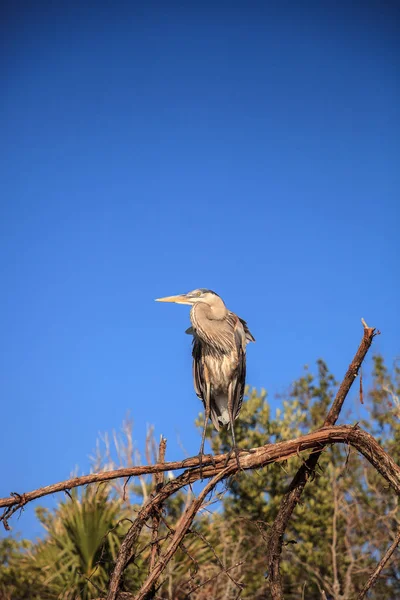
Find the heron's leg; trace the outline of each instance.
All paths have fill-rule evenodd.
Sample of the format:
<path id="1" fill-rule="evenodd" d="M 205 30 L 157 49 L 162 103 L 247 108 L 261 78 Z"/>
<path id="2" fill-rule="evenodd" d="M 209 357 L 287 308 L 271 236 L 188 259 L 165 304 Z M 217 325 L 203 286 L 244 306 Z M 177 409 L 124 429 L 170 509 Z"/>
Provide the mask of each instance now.
<path id="1" fill-rule="evenodd" d="M 200 450 L 200 454 L 203 455 L 204 453 L 204 447 L 205 441 L 206 429 L 210 415 L 210 397 L 211 387 L 209 382 L 207 382 L 206 387 L 205 411 L 204 425 L 202 434 L 202 438 Z"/>
<path id="2" fill-rule="evenodd" d="M 203 430 L 202 435 L 202 439 L 200 448 L 199 457 L 200 474 L 202 479 L 202 460 L 204 453 L 204 448 L 206 432 L 206 428 L 210 417 L 211 391 L 211 385 L 209 380 L 207 376 L 208 374 L 205 368 L 206 380 L 206 387 L 205 410 L 205 416 Z"/>
<path id="3" fill-rule="evenodd" d="M 232 437 L 232 441 L 233 443 L 232 448 L 227 457 L 226 463 L 228 462 L 233 451 L 235 455 L 237 463 L 239 469 L 241 469 L 239 458 L 239 450 L 236 444 L 234 429 L 233 405 L 233 387 L 231 382 L 228 388 L 228 410 L 230 422 Z"/>

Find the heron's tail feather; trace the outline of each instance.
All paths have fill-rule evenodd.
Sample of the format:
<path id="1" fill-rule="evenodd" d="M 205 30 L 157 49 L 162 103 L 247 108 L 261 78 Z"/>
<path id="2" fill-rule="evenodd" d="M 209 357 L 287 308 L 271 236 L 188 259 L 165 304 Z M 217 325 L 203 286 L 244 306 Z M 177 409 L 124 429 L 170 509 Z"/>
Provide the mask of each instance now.
<path id="1" fill-rule="evenodd" d="M 228 425 L 230 421 L 229 417 L 228 406 L 228 395 L 220 395 L 212 398 L 211 405 L 211 417 L 214 427 L 219 431 L 221 426 Z"/>

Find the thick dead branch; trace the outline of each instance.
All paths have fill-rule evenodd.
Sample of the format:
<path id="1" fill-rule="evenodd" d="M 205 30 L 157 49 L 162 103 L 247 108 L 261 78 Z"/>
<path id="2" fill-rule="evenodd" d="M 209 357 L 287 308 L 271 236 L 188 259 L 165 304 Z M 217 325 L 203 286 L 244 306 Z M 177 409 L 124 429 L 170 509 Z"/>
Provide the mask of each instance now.
<path id="1" fill-rule="evenodd" d="M 364 455 L 389 483 L 396 493 L 400 495 L 400 469 L 389 455 L 384 451 L 370 434 L 357 427 L 347 426 L 337 426 L 324 428 L 292 440 L 266 445 L 241 454 L 240 463 L 243 470 L 259 468 L 277 462 L 285 461 L 303 451 L 313 449 L 319 454 L 319 449 L 327 444 L 336 443 L 346 443 L 351 445 Z M 84 485 L 123 477 L 181 469 L 182 462 L 171 462 L 161 464 L 111 471 L 79 477 L 21 495 L 15 494 L 8 498 L 0 499 L 0 507 L 7 507 L 0 519 L 5 521 L 17 510 L 33 500 L 53 493 Z M 199 468 L 188 468 L 180 476 L 164 485 L 162 489 L 158 492 L 157 497 L 163 495 L 165 499 L 183 487 L 201 479 L 201 473 Z M 215 465 L 210 464 L 204 467 L 206 461 L 203 458 L 203 478 L 207 479 L 216 475 L 225 469 L 227 454 L 214 456 Z M 227 464 L 233 473 L 238 472 L 235 456 Z M 198 456 L 190 459 L 191 464 L 198 465 Z M 311 458 L 316 454 L 311 454 Z"/>
<path id="2" fill-rule="evenodd" d="M 358 596 L 357 600 L 363 600 L 368 592 L 373 586 L 376 582 L 381 572 L 393 554 L 400 543 L 400 530 L 399 530 L 393 542 L 387 550 L 385 554 L 380 561 L 371 575 L 368 579 L 364 587 Z"/>
<path id="3" fill-rule="evenodd" d="M 293 480 L 286 495 L 282 499 L 278 513 L 270 530 L 266 555 L 268 576 L 273 600 L 283 600 L 283 595 L 280 566 L 284 533 L 294 510 L 300 499 L 307 481 L 313 474 L 322 450 L 311 454 L 307 461 L 300 467 Z M 338 418 L 345 399 L 356 377 L 375 336 L 378 332 L 373 328 L 369 328 L 362 319 L 364 329 L 363 338 L 341 384 L 324 423 L 324 428 L 334 425 Z"/>
<path id="4" fill-rule="evenodd" d="M 243 452 L 240 456 L 241 468 L 245 470 L 259 468 L 277 462 L 283 461 L 305 450 L 321 448 L 327 444 L 348 443 L 356 448 L 371 462 L 369 456 L 370 448 L 377 446 L 379 450 L 374 450 L 375 454 L 381 452 L 386 455 L 393 465 L 390 469 L 399 469 L 393 461 L 384 451 L 370 434 L 358 427 L 352 427 L 347 424 L 335 427 L 326 427 L 289 441 L 270 444 L 251 449 L 248 453 Z M 6 508 L 5 514 L 0 517 L 0 521 L 10 517 L 12 513 L 38 498 L 59 492 L 65 491 L 91 483 L 97 483 L 123 477 L 132 477 L 167 471 L 176 471 L 188 466 L 198 467 L 199 461 L 198 456 L 184 460 L 185 465 L 180 461 L 120 469 L 76 477 L 21 494 L 14 493 L 7 498 L 0 498 L 0 508 Z M 204 478 L 212 477 L 222 470 L 227 458 L 226 453 L 214 456 L 214 465 L 203 456 Z M 200 479 L 200 472 L 198 468 L 189 468 L 183 473 L 184 477 L 181 487 Z M 376 467 L 379 471 L 379 461 Z M 228 462 L 229 466 L 233 459 Z"/>

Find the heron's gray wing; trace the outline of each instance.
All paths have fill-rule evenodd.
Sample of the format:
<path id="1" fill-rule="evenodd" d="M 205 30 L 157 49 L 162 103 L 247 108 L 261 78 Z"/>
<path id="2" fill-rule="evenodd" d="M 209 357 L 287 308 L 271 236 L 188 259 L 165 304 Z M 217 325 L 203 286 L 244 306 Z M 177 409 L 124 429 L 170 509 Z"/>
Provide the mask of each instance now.
<path id="1" fill-rule="evenodd" d="M 242 323 L 245 332 L 246 338 L 246 343 L 253 342 L 255 342 L 256 341 L 252 334 L 251 333 L 248 327 L 247 322 L 239 317 L 238 317 L 240 322 Z"/>
<path id="2" fill-rule="evenodd" d="M 202 400 L 204 405 L 204 399 L 206 395 L 206 383 L 204 377 L 204 367 L 201 348 L 201 343 L 195 334 L 193 340 L 193 348 L 192 352 L 193 360 L 193 376 L 195 392 L 198 397 Z"/>
<path id="3" fill-rule="evenodd" d="M 190 327 L 186 330 L 185 329 L 185 334 L 192 335 L 194 335 L 194 330 L 192 326 Z"/>
<path id="4" fill-rule="evenodd" d="M 246 368 L 246 354 L 245 350 L 247 341 L 247 328 L 243 326 L 242 320 L 238 317 L 234 330 L 238 361 L 237 366 L 236 376 L 233 382 L 233 415 L 235 420 L 238 416 L 242 405 L 245 390 Z"/>

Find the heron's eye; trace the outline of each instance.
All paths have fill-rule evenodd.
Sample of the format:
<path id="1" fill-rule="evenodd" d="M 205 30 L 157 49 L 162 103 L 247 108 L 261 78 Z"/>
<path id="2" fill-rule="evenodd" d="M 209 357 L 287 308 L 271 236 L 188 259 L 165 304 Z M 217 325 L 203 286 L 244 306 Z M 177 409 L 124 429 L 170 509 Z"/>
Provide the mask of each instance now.
<path id="1" fill-rule="evenodd" d="M 196 297 L 200 297 L 202 294 L 201 290 L 200 292 L 199 290 L 196 294 Z"/>

